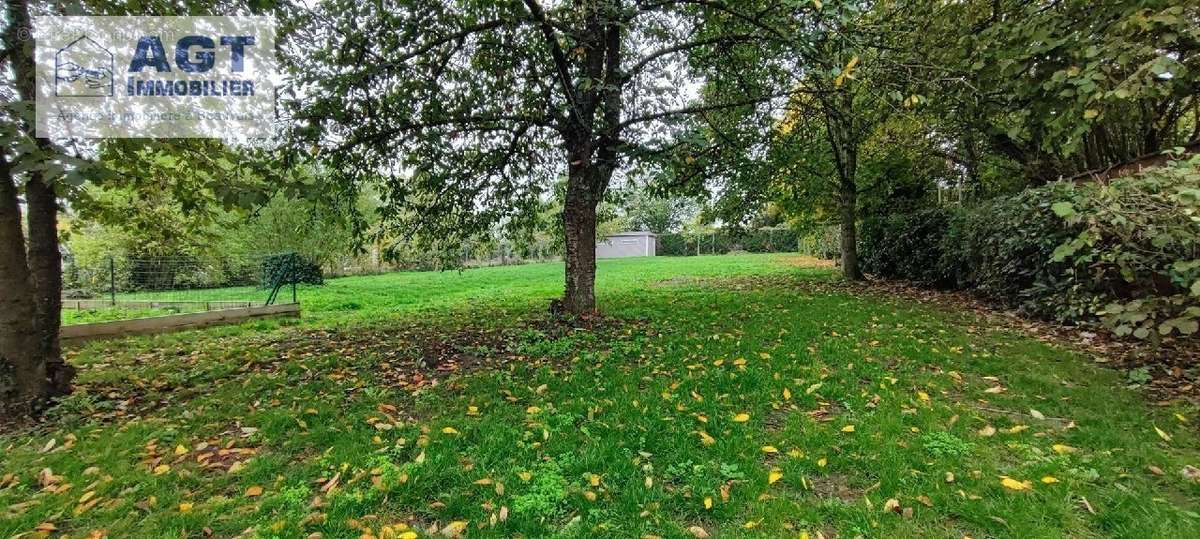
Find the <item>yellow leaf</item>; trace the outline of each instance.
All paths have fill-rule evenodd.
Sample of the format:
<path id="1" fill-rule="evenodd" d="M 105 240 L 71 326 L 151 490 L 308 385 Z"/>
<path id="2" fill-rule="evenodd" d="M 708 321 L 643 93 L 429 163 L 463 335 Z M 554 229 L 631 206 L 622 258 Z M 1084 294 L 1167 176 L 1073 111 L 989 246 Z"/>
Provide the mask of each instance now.
<path id="1" fill-rule="evenodd" d="M 180 444 L 176 446 L 174 452 L 177 456 L 186 454 L 188 452 L 187 448 Z"/>
<path id="2" fill-rule="evenodd" d="M 843 427 L 842 426 L 841 431 L 845 433 L 851 433 L 855 432 L 855 426 L 853 425 L 847 425 Z"/>
<path id="3" fill-rule="evenodd" d="M 819 10 L 822 8 L 822 4 L 821 0 L 812 0 L 813 6 L 814 4 L 815 9 Z M 803 535 L 807 535 L 806 531 Z"/>
<path id="4" fill-rule="evenodd" d="M 990 437 L 996 434 L 996 429 L 991 425 L 987 425 L 976 432 L 981 436 L 986 437 Z"/>
<path id="5" fill-rule="evenodd" d="M 710 497 L 705 497 L 705 498 L 703 502 L 705 509 L 708 510 L 712 509 L 713 505 L 713 499 Z"/>
<path id="6" fill-rule="evenodd" d="M 921 391 L 918 391 L 918 396 L 919 400 L 927 402 L 931 400 L 929 395 L 925 392 Z"/>
<path id="7" fill-rule="evenodd" d="M 835 87 L 840 87 L 844 82 L 846 78 L 850 78 L 853 71 L 859 61 L 859 56 L 853 56 L 848 62 L 839 75 L 835 78 L 834 83 Z"/>
<path id="8" fill-rule="evenodd" d="M 786 400 L 790 400 L 792 396 L 790 389 L 785 387 L 783 390 L 783 398 Z"/>
<path id="9" fill-rule="evenodd" d="M 1016 434 L 1024 431 L 1030 428 L 1026 425 L 1015 425 L 1005 431 L 1011 434 Z"/>
<path id="10" fill-rule="evenodd" d="M 245 493 L 246 497 L 257 497 L 263 495 L 263 487 L 257 485 L 249 487 Z"/>
<path id="11" fill-rule="evenodd" d="M 717 441 L 704 431 L 697 431 L 700 437 L 703 444 L 707 446 L 712 445 Z"/>
<path id="12" fill-rule="evenodd" d="M 1172 439 L 1172 437 L 1161 429 L 1154 425 L 1154 429 L 1160 438 L 1161 438 L 1165 441 L 1170 442 Z"/>
<path id="13" fill-rule="evenodd" d="M 189 503 L 185 502 L 179 504 L 179 511 L 182 513 L 187 513 L 191 511 L 193 507 L 193 503 Z"/>
<path id="14" fill-rule="evenodd" d="M 162 475 L 170 471 L 171 467 L 166 464 L 160 464 L 154 468 L 153 473 L 155 475 Z"/>
<path id="15" fill-rule="evenodd" d="M 457 435 L 461 433 L 452 427 L 445 427 L 442 429 L 442 433 L 450 435 Z"/>
<path id="16" fill-rule="evenodd" d="M 397 539 L 418 539 L 419 536 L 415 532 L 411 531 L 407 531 L 398 535 Z"/>
<path id="17" fill-rule="evenodd" d="M 529 472 L 525 471 L 526 472 L 519 472 L 518 475 L 522 480 L 523 481 L 528 482 L 531 478 L 533 473 Z"/>
<path id="18" fill-rule="evenodd" d="M 774 469 L 769 472 L 768 479 L 768 484 L 773 484 L 783 477 L 783 473 L 778 469 Z"/>
<path id="19" fill-rule="evenodd" d="M 1051 476 L 1043 476 L 1040 481 L 1045 484 L 1051 484 L 1060 482 L 1055 478 L 1056 477 Z"/>
<path id="20" fill-rule="evenodd" d="M 1019 481 L 1006 476 L 1002 476 L 1001 484 L 1006 488 L 1017 491 L 1032 489 L 1032 485 L 1027 481 Z"/>
<path id="21" fill-rule="evenodd" d="M 750 415 L 747 413 L 740 413 L 733 416 L 733 421 L 739 423 L 746 422 L 750 419 Z"/>
<path id="22" fill-rule="evenodd" d="M 819 467 L 825 467 L 827 464 L 827 459 L 823 457 L 818 459 L 817 463 Z"/>
<path id="23" fill-rule="evenodd" d="M 900 507 L 900 503 L 896 498 L 891 498 L 885 501 L 883 508 L 883 512 L 890 512 L 897 511 Z"/>
<path id="24" fill-rule="evenodd" d="M 1099 116 L 1099 112 L 1097 109 L 1086 109 L 1083 114 L 1083 119 L 1093 119 Z"/>
<path id="25" fill-rule="evenodd" d="M 1067 445 L 1061 444 L 1052 444 L 1052 450 L 1058 454 L 1062 455 L 1075 452 L 1076 448 Z"/>
<path id="26" fill-rule="evenodd" d="M 468 524 L 466 521 L 453 521 L 441 530 L 441 535 L 448 537 L 458 537 L 462 535 Z"/>
<path id="27" fill-rule="evenodd" d="M 537 414 L 541 412 L 540 408 L 536 406 L 529 406 L 526 411 L 527 414 L 533 415 Z"/>
<path id="28" fill-rule="evenodd" d="M 778 453 L 779 451 L 776 447 L 768 445 L 766 446 L 762 446 L 761 449 L 762 452 L 772 454 Z"/>

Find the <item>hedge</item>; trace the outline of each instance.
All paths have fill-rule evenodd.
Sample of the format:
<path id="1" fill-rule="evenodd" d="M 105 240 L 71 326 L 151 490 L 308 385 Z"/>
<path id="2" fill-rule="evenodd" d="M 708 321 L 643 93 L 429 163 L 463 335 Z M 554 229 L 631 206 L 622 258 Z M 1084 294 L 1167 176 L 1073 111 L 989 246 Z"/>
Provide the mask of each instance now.
<path id="1" fill-rule="evenodd" d="M 865 271 L 883 276 L 907 279 L 939 287 L 971 289 L 1030 314 L 1071 323 L 1102 323 L 1117 334 L 1153 340 L 1168 335 L 1194 335 L 1200 325 L 1200 157 L 1104 184 L 1059 182 L 969 208 L 937 208 L 864 220 L 861 233 L 861 258 Z"/>
<path id="2" fill-rule="evenodd" d="M 657 254 L 661 256 L 693 256 L 699 254 L 725 254 L 737 251 L 760 253 L 771 252 L 796 252 L 798 245 L 798 239 L 795 232 L 786 228 L 763 228 L 761 229 L 736 231 L 730 230 L 720 230 L 703 234 L 680 233 L 662 234 L 658 236 Z"/>

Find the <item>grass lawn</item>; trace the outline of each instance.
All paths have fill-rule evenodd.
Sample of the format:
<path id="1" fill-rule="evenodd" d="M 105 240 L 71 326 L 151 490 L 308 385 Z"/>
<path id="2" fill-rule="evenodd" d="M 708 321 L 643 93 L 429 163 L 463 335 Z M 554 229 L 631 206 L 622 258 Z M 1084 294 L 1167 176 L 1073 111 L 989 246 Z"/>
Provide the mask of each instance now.
<path id="1" fill-rule="evenodd" d="M 89 344 L 68 354 L 80 371 L 80 391 L 54 412 L 53 422 L 30 433 L 0 435 L 0 538 L 36 531 L 81 538 L 102 529 L 111 537 L 381 537 L 818 537 L 1200 537 L 1200 485 L 1180 472 L 1200 463 L 1195 408 L 1149 405 L 1118 372 L 1097 368 L 1088 357 L 985 324 L 974 315 L 848 292 L 829 269 L 801 267 L 784 254 L 601 261 L 597 285 L 604 319 L 579 328 L 548 323 L 543 314 L 549 299 L 562 292 L 559 264 L 346 278 L 300 292 L 305 318 Z"/>

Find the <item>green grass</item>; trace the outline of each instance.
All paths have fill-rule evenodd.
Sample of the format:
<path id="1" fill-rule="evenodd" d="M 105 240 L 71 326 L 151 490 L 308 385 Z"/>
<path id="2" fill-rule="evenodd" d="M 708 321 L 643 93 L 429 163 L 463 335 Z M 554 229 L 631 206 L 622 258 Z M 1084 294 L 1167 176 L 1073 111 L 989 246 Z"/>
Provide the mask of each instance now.
<path id="1" fill-rule="evenodd" d="M 326 287 L 301 290 L 304 318 L 98 343 L 69 353 L 80 372 L 80 391 L 56 410 L 51 427 L 1 438 L 0 511 L 0 538 L 32 531 L 44 522 L 75 538 L 103 528 L 112 537 L 235 536 L 248 529 L 260 537 L 359 537 L 367 529 L 380 538 L 406 525 L 422 536 L 462 520 L 467 537 L 690 537 L 694 526 L 715 537 L 846 536 L 893 537 L 1200 537 L 1200 486 L 1180 475 L 1185 465 L 1200 465 L 1194 407 L 1148 405 L 1115 371 L 1102 370 L 1081 354 L 989 326 L 971 314 L 850 292 L 828 270 L 797 267 L 780 255 L 602 260 L 597 291 L 606 319 L 588 330 L 548 325 L 542 312 L 561 289 L 561 265 L 547 264 L 441 273 L 407 273 L 331 280 Z M 43 468 L 53 474 L 49 490 L 38 483 Z M 1006 489 L 1002 476 L 1028 488 Z"/>

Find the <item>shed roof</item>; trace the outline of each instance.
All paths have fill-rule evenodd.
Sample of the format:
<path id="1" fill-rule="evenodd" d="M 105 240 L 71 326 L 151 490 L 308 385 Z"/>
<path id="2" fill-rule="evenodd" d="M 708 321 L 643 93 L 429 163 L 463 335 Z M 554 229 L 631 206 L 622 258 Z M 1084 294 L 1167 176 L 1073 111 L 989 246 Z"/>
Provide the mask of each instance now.
<path id="1" fill-rule="evenodd" d="M 658 236 L 654 233 L 649 231 L 629 231 L 625 232 L 620 232 L 607 235 L 606 237 L 633 236 L 651 236 L 655 237 Z"/>

